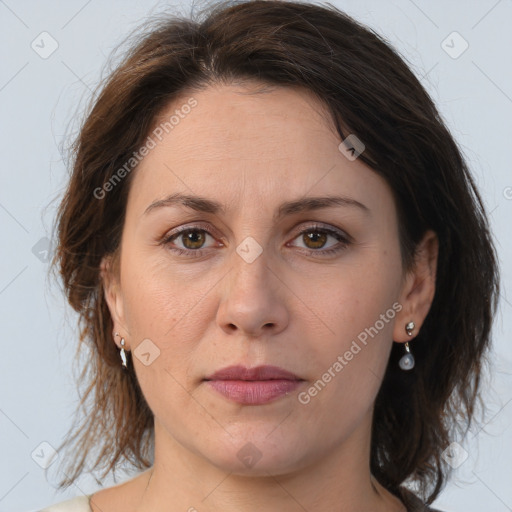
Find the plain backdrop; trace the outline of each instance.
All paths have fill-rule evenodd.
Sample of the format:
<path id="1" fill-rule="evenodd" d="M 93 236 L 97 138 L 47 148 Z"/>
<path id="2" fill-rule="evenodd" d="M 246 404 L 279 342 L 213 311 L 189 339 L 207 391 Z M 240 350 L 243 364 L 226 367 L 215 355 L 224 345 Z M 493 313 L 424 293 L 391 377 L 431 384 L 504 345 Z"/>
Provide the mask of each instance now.
<path id="1" fill-rule="evenodd" d="M 193 4 L 143 1 L 28 1 L 0 0 L 0 99 L 1 125 L 0 148 L 0 185 L 1 266 L 0 275 L 1 346 L 0 369 L 0 512 L 27 512 L 80 494 L 92 492 L 99 487 L 93 478 L 86 475 L 64 493 L 56 493 L 54 481 L 39 463 L 61 442 L 71 424 L 79 398 L 74 381 L 76 373 L 72 363 L 77 341 L 75 317 L 65 302 L 60 287 L 47 279 L 48 257 L 51 253 L 52 222 L 68 173 L 60 148 L 78 124 L 81 105 L 86 105 L 110 53 L 146 16 L 166 10 L 188 15 Z M 361 1 L 338 0 L 332 3 L 385 36 L 406 59 L 432 97 L 467 158 L 489 212 L 501 263 L 502 287 L 500 310 L 494 328 L 493 366 L 484 383 L 484 402 L 489 411 L 484 425 L 474 429 L 460 444 L 468 454 L 434 505 L 450 512 L 504 512 L 512 510 L 512 343 L 512 297 L 506 297 L 511 281 L 512 247 L 510 221 L 512 214 L 512 76 L 510 52 L 512 45 L 512 0 Z"/>

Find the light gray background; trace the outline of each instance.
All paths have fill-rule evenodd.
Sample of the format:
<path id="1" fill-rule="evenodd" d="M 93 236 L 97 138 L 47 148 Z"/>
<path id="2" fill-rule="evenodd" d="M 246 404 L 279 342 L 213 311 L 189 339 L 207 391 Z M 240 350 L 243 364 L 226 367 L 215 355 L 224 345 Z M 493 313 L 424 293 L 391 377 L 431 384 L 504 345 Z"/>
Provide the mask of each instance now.
<path id="1" fill-rule="evenodd" d="M 0 0 L 0 105 L 1 111 L 0 218 L 2 245 L 0 279 L 1 343 L 0 371 L 1 385 L 0 414 L 0 512 L 33 510 L 99 488 L 93 479 L 85 476 L 64 494 L 58 494 L 31 455 L 48 453 L 48 444 L 57 447 L 70 426 L 79 397 L 74 385 L 72 360 L 77 340 L 74 314 L 67 308 L 59 287 L 47 282 L 45 256 L 57 202 L 50 203 L 63 191 L 67 173 L 60 151 L 64 135 L 74 132 L 78 105 L 85 105 L 111 50 L 148 14 L 159 12 L 171 3 L 144 1 L 28 1 Z M 334 4 L 386 36 L 409 62 L 437 104 L 443 116 L 468 159 L 487 206 L 500 255 L 503 277 L 500 313 L 496 321 L 492 373 L 486 377 L 484 398 L 488 412 L 486 428 L 473 430 L 462 445 L 469 455 L 434 505 L 451 512 L 512 512 L 512 345 L 511 298 L 506 295 L 511 282 L 512 247 L 510 225 L 512 210 L 512 77 L 510 51 L 512 47 L 512 0 L 435 1 L 417 0 L 374 1 L 337 0 Z M 59 43 L 56 51 L 44 60 L 30 45 L 40 41 L 45 30 Z M 465 42 L 452 32 L 456 31 L 470 46 L 456 59 Z M 188 14 L 191 4 L 186 2 L 179 12 Z"/>

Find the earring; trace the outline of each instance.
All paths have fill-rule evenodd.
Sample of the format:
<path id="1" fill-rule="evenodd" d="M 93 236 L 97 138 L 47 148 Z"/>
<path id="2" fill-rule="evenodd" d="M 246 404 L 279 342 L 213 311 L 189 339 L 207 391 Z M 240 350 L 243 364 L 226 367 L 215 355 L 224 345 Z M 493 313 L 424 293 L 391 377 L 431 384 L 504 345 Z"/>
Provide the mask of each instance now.
<path id="1" fill-rule="evenodd" d="M 122 338 L 120 343 L 121 343 L 122 348 L 121 349 L 120 354 L 122 361 L 122 366 L 125 368 L 127 368 L 127 363 L 126 356 L 124 348 L 125 342 L 124 338 Z"/>
<path id="2" fill-rule="evenodd" d="M 127 368 L 127 362 L 125 350 L 124 348 L 125 344 L 125 339 L 123 338 L 121 338 L 121 342 L 120 343 L 122 348 L 121 349 L 120 354 L 122 361 L 122 367 Z M 119 333 L 115 332 L 115 337 L 119 336 Z"/>
<path id="3" fill-rule="evenodd" d="M 399 362 L 399 366 L 402 370 L 407 371 L 413 369 L 415 364 L 415 359 L 410 350 L 408 342 L 405 342 L 405 348 L 406 354 L 403 355 Z M 415 326 L 414 322 L 410 321 L 405 327 L 405 330 L 410 337 Z"/>

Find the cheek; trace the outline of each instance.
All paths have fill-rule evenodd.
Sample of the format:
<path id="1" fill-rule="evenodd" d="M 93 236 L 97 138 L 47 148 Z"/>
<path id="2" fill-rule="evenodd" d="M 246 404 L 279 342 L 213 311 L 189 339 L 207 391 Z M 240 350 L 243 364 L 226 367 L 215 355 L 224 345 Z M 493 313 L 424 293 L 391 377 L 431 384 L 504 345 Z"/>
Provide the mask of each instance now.
<path id="1" fill-rule="evenodd" d="M 367 251 L 368 258 L 340 271 L 337 278 L 329 283 L 328 292 L 317 296 L 307 295 L 318 304 L 329 330 L 321 345 L 321 351 L 317 345 L 311 358 L 319 363 L 316 368 L 320 375 L 328 371 L 338 359 L 338 355 L 343 357 L 343 370 L 335 373 L 344 374 L 347 381 L 344 385 L 355 389 L 363 372 L 368 373 L 375 381 L 383 375 L 392 344 L 392 334 L 396 315 L 401 308 L 397 301 L 399 295 L 400 265 L 396 265 L 395 256 L 390 251 L 376 250 Z"/>
<path id="2" fill-rule="evenodd" d="M 379 259 L 366 260 L 365 264 L 350 267 L 344 271 L 340 278 L 336 279 L 335 286 L 331 282 L 329 293 L 325 294 L 324 307 L 328 318 L 334 319 L 335 330 L 345 337 L 355 337 L 358 333 L 374 324 L 392 305 L 398 296 L 399 284 L 399 277 L 386 258 Z"/>
<path id="3" fill-rule="evenodd" d="M 180 322 L 194 306 L 200 296 L 197 283 L 191 282 L 185 283 L 183 277 L 176 272 L 164 255 L 149 255 L 142 251 L 134 250 L 123 262 L 122 280 L 123 298 L 125 306 L 125 318 L 130 327 L 130 331 L 139 336 L 153 336 L 158 339 Z M 156 249 L 152 248 L 153 254 Z"/>
<path id="4" fill-rule="evenodd" d="M 374 275 L 372 280 L 366 278 L 361 286 L 352 275 L 350 279 L 338 281 L 339 286 L 325 303 L 327 308 L 324 312 L 324 316 L 331 320 L 330 327 L 334 332 L 322 339 L 322 343 L 308 345 L 310 350 L 303 350 L 303 357 L 309 361 L 313 370 L 310 375 L 310 385 L 298 399 L 303 404 L 308 417 L 314 417 L 316 422 L 324 427 L 326 439 L 334 432 L 351 432 L 372 406 L 381 384 L 391 349 L 393 324 L 397 310 L 392 286 L 384 279 L 379 279 Z"/>
<path id="5" fill-rule="evenodd" d="M 131 339 L 132 359 L 139 384 L 149 406 L 159 416 L 184 411 L 191 398 L 186 390 L 189 386 L 189 376 L 186 371 L 194 365 L 197 343 L 203 328 L 200 318 L 207 318 L 201 312 L 201 291 L 197 281 L 191 281 L 190 285 L 186 285 L 168 263 L 156 258 L 136 258 L 134 254 L 124 261 L 123 299 L 125 306 L 125 316 Z M 149 353 L 148 359 L 144 359 L 145 353 Z"/>
<path id="6" fill-rule="evenodd" d="M 175 385 L 172 375 L 182 384 L 187 385 L 189 378 L 186 370 L 196 366 L 198 348 L 212 317 L 212 312 L 205 309 L 209 304 L 207 291 L 213 288 L 218 276 L 213 272 L 200 278 L 189 273 L 178 272 L 164 255 L 160 256 L 142 254 L 138 256 L 135 250 L 123 262 L 122 283 L 125 318 L 130 335 L 134 354 L 133 361 L 142 385 L 154 387 L 158 381 L 164 390 Z M 159 355 L 149 367 L 136 360 L 137 355 L 144 350 L 143 340 L 150 340 L 157 348 L 148 347 Z"/>

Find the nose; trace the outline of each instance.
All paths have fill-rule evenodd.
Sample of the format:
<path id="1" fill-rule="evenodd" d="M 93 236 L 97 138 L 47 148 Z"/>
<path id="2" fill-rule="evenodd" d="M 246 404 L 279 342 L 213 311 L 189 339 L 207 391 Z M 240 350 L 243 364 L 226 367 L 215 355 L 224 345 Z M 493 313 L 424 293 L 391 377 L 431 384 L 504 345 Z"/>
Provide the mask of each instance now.
<path id="1" fill-rule="evenodd" d="M 289 321 L 289 315 L 286 303 L 287 298 L 291 292 L 282 279 L 278 276 L 279 270 L 271 268 L 264 251 L 253 261 L 249 263 L 236 253 L 233 254 L 233 266 L 223 282 L 221 299 L 217 314 L 218 325 L 229 335 L 235 334 L 245 337 L 257 337 L 275 335 L 285 329 Z"/>

